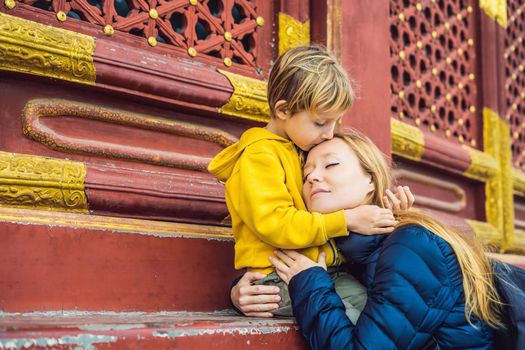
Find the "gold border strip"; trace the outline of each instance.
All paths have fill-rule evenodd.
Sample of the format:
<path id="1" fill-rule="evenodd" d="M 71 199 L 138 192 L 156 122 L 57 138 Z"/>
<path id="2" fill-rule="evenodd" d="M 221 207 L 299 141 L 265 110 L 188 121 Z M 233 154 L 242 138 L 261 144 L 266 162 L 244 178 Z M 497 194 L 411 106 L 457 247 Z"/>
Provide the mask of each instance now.
<path id="1" fill-rule="evenodd" d="M 269 106 L 267 100 L 267 83 L 263 81 L 232 73 L 218 68 L 218 72 L 226 76 L 232 85 L 234 91 L 227 103 L 218 109 L 219 113 L 230 115 L 261 122 L 268 122 L 270 115 Z"/>
<path id="2" fill-rule="evenodd" d="M 502 238 L 501 234 L 492 224 L 485 222 L 467 219 L 465 221 L 476 235 L 476 237 L 484 243 L 484 244 L 500 246 L 502 242 Z"/>
<path id="3" fill-rule="evenodd" d="M 484 11 L 490 18 L 496 21 L 501 27 L 506 28 L 507 26 L 507 0 L 480 0 L 479 5 L 480 9 Z"/>
<path id="4" fill-rule="evenodd" d="M 0 12 L 0 51 L 2 55 L 0 62 L 0 70 L 6 70 L 29 74 L 42 76 L 91 85 L 95 85 L 96 73 L 93 58 L 95 47 L 95 39 L 90 36 L 41 24 L 6 14 Z"/>
<path id="5" fill-rule="evenodd" d="M 420 161 L 424 152 L 424 145 L 425 145 L 423 132 L 416 127 L 406 124 L 391 117 L 391 123 L 392 153 L 402 157 L 417 161 Z"/>
<path id="6" fill-rule="evenodd" d="M 43 211 L 0 207 L 0 222 L 8 222 L 25 224 L 44 225 L 49 225 L 65 227 L 83 228 L 108 231 L 152 235 L 179 237 L 200 238 L 229 240 L 233 239 L 231 228 L 224 227 L 200 225 L 127 218 L 101 216 L 72 213 Z"/>
<path id="7" fill-rule="evenodd" d="M 88 213 L 87 198 L 85 194 L 84 185 L 86 174 L 86 165 L 80 162 L 30 155 L 0 152 L 0 206 L 9 206 L 23 208 Z"/>
<path id="8" fill-rule="evenodd" d="M 291 48 L 303 45 L 308 45 L 310 42 L 310 20 L 302 23 L 290 15 L 283 12 L 279 12 L 279 55 L 281 55 L 286 51 Z"/>

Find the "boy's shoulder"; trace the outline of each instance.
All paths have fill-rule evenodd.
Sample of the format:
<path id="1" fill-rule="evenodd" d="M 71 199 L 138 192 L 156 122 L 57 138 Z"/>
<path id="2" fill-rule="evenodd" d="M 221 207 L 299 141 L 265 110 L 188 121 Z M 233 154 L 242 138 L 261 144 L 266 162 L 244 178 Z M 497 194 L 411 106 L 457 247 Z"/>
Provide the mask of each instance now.
<path id="1" fill-rule="evenodd" d="M 244 132 L 239 141 L 239 148 L 249 153 L 261 153 L 259 152 L 273 153 L 283 148 L 293 150 L 293 144 L 292 142 L 274 134 L 263 128 L 251 128 Z"/>

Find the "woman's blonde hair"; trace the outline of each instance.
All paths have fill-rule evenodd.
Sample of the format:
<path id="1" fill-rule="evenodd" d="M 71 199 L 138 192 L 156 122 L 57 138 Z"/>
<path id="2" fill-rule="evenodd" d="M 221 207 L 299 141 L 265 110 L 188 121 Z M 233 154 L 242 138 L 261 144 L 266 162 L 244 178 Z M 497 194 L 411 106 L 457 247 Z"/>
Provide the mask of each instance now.
<path id="1" fill-rule="evenodd" d="M 464 235 L 450 227 L 445 226 L 422 212 L 411 209 L 411 210 L 395 212 L 395 216 L 399 223 L 397 227 L 413 224 L 420 225 L 447 242 L 453 248 L 462 272 L 465 298 L 465 315 L 468 322 L 472 325 L 471 318 L 472 314 L 494 328 L 503 328 L 502 315 L 502 305 L 494 283 L 494 273 L 481 243 L 473 236 Z M 344 140 L 356 155 L 364 171 L 371 176 L 375 189 L 369 195 L 367 203 L 385 207 L 384 198 L 386 190 L 391 186 L 391 179 L 388 165 L 383 154 L 369 138 L 358 132 L 353 130 L 343 135 L 341 134 L 335 136 Z"/>
<path id="2" fill-rule="evenodd" d="M 329 52 L 320 46 L 300 46 L 288 50 L 277 59 L 270 72 L 267 89 L 268 101 L 272 117 L 275 116 L 275 105 L 280 100 L 285 100 L 287 109 L 293 114 L 303 111 L 309 111 L 315 113 L 319 111 L 326 112 L 344 112 L 350 108 L 353 103 L 355 96 L 348 76 L 335 57 Z"/>

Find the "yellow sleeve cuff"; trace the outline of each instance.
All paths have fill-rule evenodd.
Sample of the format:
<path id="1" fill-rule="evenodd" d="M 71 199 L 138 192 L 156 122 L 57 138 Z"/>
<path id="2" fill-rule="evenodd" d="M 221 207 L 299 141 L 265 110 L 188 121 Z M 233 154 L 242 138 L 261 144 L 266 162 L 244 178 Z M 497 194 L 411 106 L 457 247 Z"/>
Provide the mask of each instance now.
<path id="1" fill-rule="evenodd" d="M 350 235 L 347 229 L 344 210 L 339 210 L 339 211 L 327 214 L 323 214 L 322 216 L 324 220 L 324 224 L 326 236 L 329 239 L 337 237 L 341 237 Z"/>

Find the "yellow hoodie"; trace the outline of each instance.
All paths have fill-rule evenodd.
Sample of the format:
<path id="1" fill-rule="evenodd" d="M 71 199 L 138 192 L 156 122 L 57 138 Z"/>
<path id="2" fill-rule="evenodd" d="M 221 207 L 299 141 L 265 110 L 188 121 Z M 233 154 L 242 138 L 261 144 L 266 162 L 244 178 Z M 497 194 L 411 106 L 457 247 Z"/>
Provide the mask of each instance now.
<path id="1" fill-rule="evenodd" d="M 316 262 L 320 251 L 327 253 L 327 265 L 340 265 L 341 259 L 331 238 L 348 235 L 343 209 L 329 214 L 311 213 L 307 211 L 301 195 L 302 187 L 302 170 L 298 155 L 292 142 L 276 135 L 263 128 L 251 128 L 244 133 L 239 141 L 225 149 L 214 158 L 208 168 L 209 172 L 226 184 L 226 202 L 231 216 L 235 242 L 235 268 L 269 273 L 275 270 L 268 259 L 276 248 L 296 249 Z"/>

